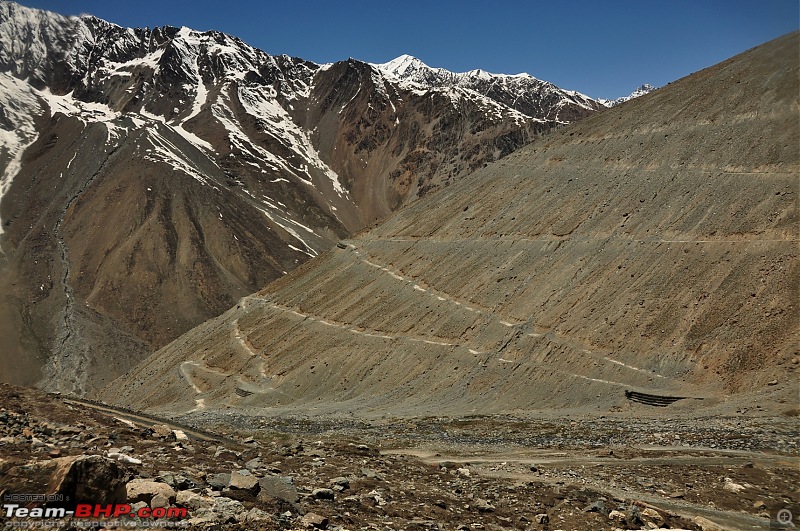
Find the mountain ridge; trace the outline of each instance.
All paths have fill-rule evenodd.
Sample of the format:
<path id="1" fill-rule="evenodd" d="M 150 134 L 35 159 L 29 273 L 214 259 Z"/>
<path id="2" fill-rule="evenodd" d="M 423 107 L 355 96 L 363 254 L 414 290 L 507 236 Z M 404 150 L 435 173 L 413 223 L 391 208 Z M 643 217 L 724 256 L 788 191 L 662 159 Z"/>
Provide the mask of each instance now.
<path id="1" fill-rule="evenodd" d="M 613 100 L 599 99 L 599 102 L 607 107 L 612 107 L 626 102 L 632 99 L 643 96 L 657 89 L 658 88 L 646 83 L 644 83 L 635 89 L 630 95 L 619 97 Z"/>
<path id="2" fill-rule="evenodd" d="M 661 396 L 692 397 L 692 409 L 733 412 L 750 394 L 767 388 L 787 404 L 796 405 L 798 314 L 797 209 L 800 126 L 797 122 L 798 32 L 766 44 L 538 140 L 441 191 L 392 214 L 378 226 L 345 241 L 171 343 L 99 394 L 103 400 L 173 414 L 232 409 L 261 415 L 313 410 L 317 414 L 421 416 L 503 414 L 571 408 L 582 413 L 618 411 L 626 406 L 625 390 Z"/>
<path id="3" fill-rule="evenodd" d="M 541 134 L 595 111 L 558 100 L 557 121 L 545 105 L 542 116 L 528 115 L 473 89 L 438 87 L 422 89 L 391 80 L 374 67 L 355 59 L 322 66 L 299 58 L 270 55 L 217 31 L 198 32 L 185 27 L 124 28 L 92 16 L 66 17 L 4 1 L 0 3 L 0 165 L 0 242 L 6 263 L 0 275 L 5 294 L 0 303 L 0 318 L 10 330 L 4 337 L 4 359 L 23 359 L 19 371 L 6 363 L 0 377 L 70 392 L 87 392 L 200 322 L 219 314 L 239 299 L 405 204 L 450 185 L 489 162 L 507 155 Z"/>
<path id="4" fill-rule="evenodd" d="M 568 122 L 573 117 L 568 110 L 563 117 L 560 112 L 565 105 L 570 109 L 577 108 L 592 111 L 596 111 L 603 107 L 601 103 L 575 91 L 564 90 L 549 82 L 538 79 L 526 73 L 514 74 L 494 74 L 477 69 L 459 73 L 440 68 L 432 68 L 420 60 L 408 55 L 403 55 L 386 63 L 372 65 L 380 70 L 404 82 L 423 87 L 458 87 L 477 92 L 509 106 L 526 115 L 547 120 Z"/>

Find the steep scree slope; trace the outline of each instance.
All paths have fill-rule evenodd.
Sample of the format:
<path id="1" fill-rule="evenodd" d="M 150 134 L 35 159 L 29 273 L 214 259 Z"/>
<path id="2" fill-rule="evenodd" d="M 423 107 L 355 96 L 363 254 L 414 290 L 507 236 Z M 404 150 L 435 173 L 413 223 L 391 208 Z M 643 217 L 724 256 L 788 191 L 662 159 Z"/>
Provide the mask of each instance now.
<path id="1" fill-rule="evenodd" d="M 257 408 L 261 411 L 302 410 L 431 414 L 511 411 L 551 407 L 613 407 L 623 402 L 624 389 L 702 398 L 713 404 L 726 394 L 752 391 L 774 380 L 796 401 L 798 319 L 797 201 L 798 185 L 798 37 L 796 32 L 542 139 L 432 196 L 397 212 L 378 227 L 343 243 L 171 343 L 101 393 L 103 399 L 146 409 L 180 411 L 219 407 Z"/>
<path id="2" fill-rule="evenodd" d="M 375 66 L 352 60 L 325 66 L 286 56 L 271 56 L 229 35 L 175 27 L 126 29 L 90 16 L 66 17 L 0 0 L 0 379 L 82 394 L 104 384 L 174 338 L 368 224 L 432 190 L 449 185 L 484 164 L 508 154 L 558 124 L 592 113 L 599 104 L 550 86 L 539 114 L 520 112 L 476 87 L 429 86 L 388 76 Z"/>

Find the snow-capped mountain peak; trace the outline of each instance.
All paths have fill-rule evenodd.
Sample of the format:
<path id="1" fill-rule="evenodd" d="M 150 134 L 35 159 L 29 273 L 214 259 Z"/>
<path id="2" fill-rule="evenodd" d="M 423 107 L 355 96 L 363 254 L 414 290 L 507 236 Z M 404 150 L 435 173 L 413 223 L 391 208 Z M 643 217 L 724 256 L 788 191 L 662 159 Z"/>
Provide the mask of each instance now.
<path id="1" fill-rule="evenodd" d="M 644 83 L 637 88 L 628 96 L 620 97 L 612 100 L 604 99 L 597 99 L 601 104 L 607 107 L 612 107 L 647 94 L 657 89 L 658 88 L 647 83 Z"/>
<path id="2" fill-rule="evenodd" d="M 492 73 L 479 68 L 463 72 L 455 72 L 439 67 L 431 67 L 421 60 L 410 55 L 404 54 L 385 63 L 371 64 L 383 73 L 408 81 L 413 81 L 427 83 L 432 78 L 446 79 L 450 80 L 455 79 L 478 78 L 484 79 L 501 78 L 513 78 L 536 79 L 528 73 L 504 74 Z"/>
<path id="3" fill-rule="evenodd" d="M 430 67 L 420 60 L 412 56 L 405 54 L 385 63 L 372 65 L 385 73 L 392 74 L 398 77 L 403 77 L 415 71 L 422 69 L 430 69 Z"/>
<path id="4" fill-rule="evenodd" d="M 227 34 L 184 27 L 124 28 L 91 16 L 69 17 L 0 1 L 0 243 L 15 242 L 6 258 L 17 267 L 55 263 L 60 269 L 30 268 L 26 289 L 68 301 L 62 319 L 42 322 L 38 336 L 62 339 L 46 346 L 51 354 L 42 370 L 46 385 L 80 393 L 90 388 L 95 364 L 94 337 L 116 337 L 139 357 L 175 338 L 177 334 L 227 309 L 235 300 L 277 278 L 376 219 L 511 152 L 558 125 L 580 119 L 600 107 L 596 101 L 524 75 L 504 76 L 477 70 L 457 74 L 406 55 L 379 66 L 351 59 L 322 66 L 299 58 L 269 54 Z M 190 309 L 179 324 L 173 320 L 174 308 Z M 107 327 L 106 333 L 89 337 L 80 331 Z M 76 285 L 71 271 L 90 271 Z M 150 299 L 139 297 L 144 284 L 153 288 Z M 164 314 L 152 305 L 153 300 L 163 301 Z M 62 387 L 60 374 L 75 378 Z M 90 306 L 95 313 L 77 311 Z"/>
<path id="5" fill-rule="evenodd" d="M 512 74 L 497 74 L 488 72 L 482 69 L 475 69 L 464 72 L 453 72 L 444 68 L 430 67 L 422 61 L 410 55 L 402 55 L 386 63 L 371 65 L 388 78 L 415 87 L 425 89 L 464 89 L 475 92 L 511 108 L 529 117 L 563 123 L 575 120 L 584 110 L 591 111 L 601 108 L 602 104 L 579 92 L 564 90 L 549 82 L 540 80 L 526 73 Z M 575 112 L 579 107 L 582 111 Z"/>
<path id="6" fill-rule="evenodd" d="M 632 92 L 629 98 L 635 98 L 646 94 L 656 89 L 657 88 L 647 83 L 645 83 Z"/>

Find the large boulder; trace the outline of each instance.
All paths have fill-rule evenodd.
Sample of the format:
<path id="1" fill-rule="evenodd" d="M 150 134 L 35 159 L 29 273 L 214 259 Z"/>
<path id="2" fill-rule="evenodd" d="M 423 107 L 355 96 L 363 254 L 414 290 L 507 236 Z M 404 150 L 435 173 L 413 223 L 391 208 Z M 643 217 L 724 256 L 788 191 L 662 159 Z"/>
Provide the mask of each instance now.
<path id="1" fill-rule="evenodd" d="M 293 478 L 288 476 L 269 476 L 258 479 L 260 488 L 259 497 L 261 499 L 268 497 L 283 500 L 292 503 L 297 503 L 299 500 L 299 496 L 293 482 Z"/>
<path id="2" fill-rule="evenodd" d="M 243 469 L 234 471 L 231 473 L 229 486 L 231 489 L 246 490 L 256 493 L 259 489 L 259 479 L 248 470 Z"/>
<path id="3" fill-rule="evenodd" d="M 126 474 L 116 461 L 97 455 L 80 455 L 59 458 L 46 461 L 36 461 L 12 468 L 5 474 L 0 477 L 0 490 L 6 490 L 10 493 L 28 493 L 59 494 L 73 503 L 84 503 L 103 504 L 124 503 L 126 498 L 125 478 Z"/>
<path id="4" fill-rule="evenodd" d="M 230 485 L 231 474 L 225 473 L 219 473 L 209 476 L 206 480 L 207 484 L 214 490 L 222 490 Z"/>
<path id="5" fill-rule="evenodd" d="M 216 497 L 213 502 L 213 506 L 209 508 L 201 507 L 192 514 L 192 518 L 188 520 L 189 525 L 202 526 L 215 523 L 232 524 L 247 518 L 247 512 L 241 502 L 225 497 Z"/>
<path id="6" fill-rule="evenodd" d="M 151 480 L 136 478 L 127 483 L 126 487 L 128 503 L 146 502 L 149 505 L 154 497 L 159 495 L 166 499 L 171 503 L 174 503 L 176 499 L 176 493 L 174 489 L 165 483 L 156 482 Z"/>
<path id="7" fill-rule="evenodd" d="M 209 509 L 213 504 L 213 499 L 188 490 L 178 491 L 176 497 L 176 505 L 188 508 L 194 515 L 194 512 L 200 509 Z"/>

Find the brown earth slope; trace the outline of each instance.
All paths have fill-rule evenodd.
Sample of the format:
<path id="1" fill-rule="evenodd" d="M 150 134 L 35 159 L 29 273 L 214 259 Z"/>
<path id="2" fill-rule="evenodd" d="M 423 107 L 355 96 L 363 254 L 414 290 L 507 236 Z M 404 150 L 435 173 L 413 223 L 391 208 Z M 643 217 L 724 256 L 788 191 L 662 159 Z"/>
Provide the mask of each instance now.
<path id="1" fill-rule="evenodd" d="M 542 139 L 430 197 L 396 213 L 378 227 L 345 242 L 171 343 L 101 393 L 105 400 L 147 409 L 180 411 L 220 407 L 256 408 L 263 412 L 289 409 L 427 414 L 510 411 L 594 405 L 606 408 L 620 404 L 625 389 L 706 399 L 706 404 L 772 384 L 796 397 L 798 326 L 797 195 L 798 191 L 798 33 L 774 41 Z"/>
<path id="2" fill-rule="evenodd" d="M 110 382 L 159 348 L 346 237 L 434 189 L 446 187 L 477 168 L 502 157 L 563 122 L 593 113 L 600 105 L 548 84 L 543 104 L 528 116 L 476 90 L 416 85 L 386 76 L 373 65 L 353 60 L 322 66 L 297 58 L 270 55 L 226 34 L 171 27 L 128 29 L 91 16 L 69 17 L 0 1 L 0 380 L 83 395 Z M 551 107 L 562 114 L 549 119 Z"/>

